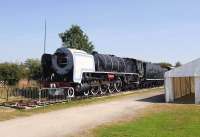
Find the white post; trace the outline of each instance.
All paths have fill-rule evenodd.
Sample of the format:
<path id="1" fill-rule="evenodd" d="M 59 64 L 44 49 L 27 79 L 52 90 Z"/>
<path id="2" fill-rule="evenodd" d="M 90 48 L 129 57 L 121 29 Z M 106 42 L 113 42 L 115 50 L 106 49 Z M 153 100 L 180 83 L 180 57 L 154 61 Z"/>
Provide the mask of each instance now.
<path id="1" fill-rule="evenodd" d="M 41 90 L 43 89 L 39 89 L 39 102 L 41 102 Z"/>
<path id="2" fill-rule="evenodd" d="M 165 98 L 166 102 L 174 102 L 174 96 L 173 89 L 172 78 L 168 77 L 166 77 L 165 80 Z"/>
<path id="3" fill-rule="evenodd" d="M 200 77 L 195 77 L 195 81 L 194 83 L 195 85 L 194 84 L 195 88 L 195 104 L 200 104 Z"/>

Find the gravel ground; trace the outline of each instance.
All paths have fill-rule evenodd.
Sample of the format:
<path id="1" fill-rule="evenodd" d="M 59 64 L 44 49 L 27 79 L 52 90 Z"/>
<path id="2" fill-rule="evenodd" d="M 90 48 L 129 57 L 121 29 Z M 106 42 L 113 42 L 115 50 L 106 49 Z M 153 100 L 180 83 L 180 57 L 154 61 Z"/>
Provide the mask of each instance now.
<path id="1" fill-rule="evenodd" d="M 140 109 L 143 109 L 149 105 L 156 103 L 155 99 L 156 100 L 160 101 L 161 92 L 156 92 L 150 93 L 142 93 L 142 95 L 134 96 L 133 97 L 129 96 L 128 97 L 110 101 L 105 103 L 93 104 L 79 107 L 75 107 L 56 111 L 47 113 L 34 115 L 29 117 L 19 118 L 7 121 L 0 122 L 0 136 L 5 137 L 65 137 L 74 135 L 79 136 L 79 133 L 83 132 L 100 125 L 109 122 L 116 120 L 129 115 L 134 116 L 135 112 Z M 153 97 L 160 97 L 156 98 Z"/>

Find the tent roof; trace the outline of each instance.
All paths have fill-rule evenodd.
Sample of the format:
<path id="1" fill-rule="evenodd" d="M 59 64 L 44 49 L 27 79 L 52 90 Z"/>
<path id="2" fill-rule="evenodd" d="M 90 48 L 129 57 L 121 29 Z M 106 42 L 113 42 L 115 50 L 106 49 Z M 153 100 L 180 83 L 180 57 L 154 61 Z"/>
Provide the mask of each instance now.
<path id="1" fill-rule="evenodd" d="M 197 59 L 193 61 L 181 66 L 182 67 L 175 68 L 165 73 L 165 77 L 192 77 L 196 76 L 194 77 L 200 76 L 200 58 L 198 59 Z"/>

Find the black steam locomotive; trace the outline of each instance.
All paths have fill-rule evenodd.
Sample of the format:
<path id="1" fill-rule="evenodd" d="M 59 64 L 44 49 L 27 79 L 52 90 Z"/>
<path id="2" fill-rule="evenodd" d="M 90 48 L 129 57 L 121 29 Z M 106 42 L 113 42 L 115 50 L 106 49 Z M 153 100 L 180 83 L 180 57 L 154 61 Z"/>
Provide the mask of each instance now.
<path id="1" fill-rule="evenodd" d="M 83 51 L 63 47 L 58 49 L 53 55 L 49 54 L 43 54 L 42 58 L 43 78 L 43 86 L 47 88 L 69 88 L 68 96 L 81 95 L 88 96 L 89 94 L 93 95 L 111 93 L 115 92 L 119 92 L 123 90 L 137 88 L 142 88 L 158 86 L 162 85 L 164 81 L 164 74 L 168 69 L 162 69 L 160 65 L 151 63 L 145 62 L 131 58 L 122 58 L 112 55 L 100 54 L 96 52 L 89 54 Z"/>

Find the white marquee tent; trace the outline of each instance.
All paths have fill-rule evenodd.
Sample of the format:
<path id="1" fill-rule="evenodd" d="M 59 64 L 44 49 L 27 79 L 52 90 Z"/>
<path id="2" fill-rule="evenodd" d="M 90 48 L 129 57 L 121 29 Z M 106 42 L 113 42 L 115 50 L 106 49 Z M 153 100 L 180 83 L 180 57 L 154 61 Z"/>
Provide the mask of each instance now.
<path id="1" fill-rule="evenodd" d="M 195 102 L 196 104 L 200 104 L 200 58 L 198 59 L 193 61 L 182 66 L 171 70 L 165 73 L 165 96 L 166 102 L 173 102 L 174 100 L 190 94 L 195 94 Z"/>

